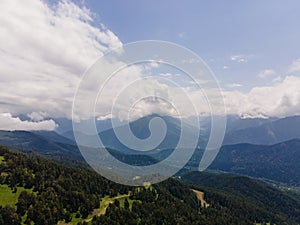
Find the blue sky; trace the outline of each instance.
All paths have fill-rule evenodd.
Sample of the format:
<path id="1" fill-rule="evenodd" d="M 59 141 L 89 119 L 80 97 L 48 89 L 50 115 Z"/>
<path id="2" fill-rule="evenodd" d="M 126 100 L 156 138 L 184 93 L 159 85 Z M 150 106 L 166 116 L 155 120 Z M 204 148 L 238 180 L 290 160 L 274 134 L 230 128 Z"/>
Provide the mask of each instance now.
<path id="1" fill-rule="evenodd" d="M 261 1 L 257 0 L 251 1 L 170 1 L 140 1 L 136 0 L 124 1 L 100 1 L 86 0 L 86 5 L 93 11 L 100 22 L 104 24 L 118 36 L 123 43 L 148 39 L 166 40 L 180 44 L 196 52 L 213 70 L 223 85 L 233 83 L 243 84 L 243 90 L 248 90 L 254 86 L 269 84 L 276 75 L 284 77 L 288 67 L 292 61 L 300 57 L 300 31 L 299 27 L 300 15 L 299 11 L 300 7 L 300 1 L 283 1 L 273 0 Z M 264 70 L 275 70 L 274 75 L 269 79 L 258 79 L 257 74 Z M 235 55 L 243 55 L 248 60 L 244 63 L 236 63 L 229 58 Z"/>
<path id="2" fill-rule="evenodd" d="M 173 42 L 188 48 L 198 54 L 211 68 L 220 83 L 228 114 L 235 114 L 248 117 L 286 117 L 300 114 L 300 12 L 300 1 L 296 0 L 281 1 L 277 0 L 218 1 L 214 0 L 198 1 L 149 1 L 127 0 L 129 1 L 103 0 L 7 0 L 0 3 L 0 129 L 21 130 L 43 129 L 50 130 L 56 129 L 57 125 L 52 118 L 72 118 L 72 103 L 83 74 L 96 59 L 113 48 L 119 47 L 130 42 L 145 40 L 160 40 Z M 128 72 L 113 84 L 109 91 L 120 90 L 127 84 L 129 79 L 141 78 L 141 67 L 131 67 Z M 109 110 L 115 93 L 108 92 L 97 118 L 110 118 Z M 153 106 L 146 104 L 140 107 L 144 110 L 141 115 L 154 112 L 162 109 L 162 105 Z M 191 90 L 190 94 L 198 106 L 200 93 Z M 150 89 L 163 88 L 160 83 L 149 83 Z M 171 93 L 166 87 L 163 91 L 166 96 Z M 28 121 L 21 120 L 21 115 L 27 116 Z M 144 91 L 142 86 L 139 91 Z"/>

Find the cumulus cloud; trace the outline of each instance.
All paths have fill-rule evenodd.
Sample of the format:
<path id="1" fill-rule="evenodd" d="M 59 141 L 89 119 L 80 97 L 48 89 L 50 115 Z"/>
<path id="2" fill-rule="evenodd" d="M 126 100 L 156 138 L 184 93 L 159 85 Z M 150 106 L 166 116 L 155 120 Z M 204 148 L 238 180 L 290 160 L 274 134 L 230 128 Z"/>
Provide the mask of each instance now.
<path id="1" fill-rule="evenodd" d="M 180 32 L 182 33 L 178 33 L 178 37 L 181 39 L 186 39 L 187 37 L 187 36 L 186 32 Z"/>
<path id="2" fill-rule="evenodd" d="M 56 129 L 57 125 L 53 120 L 47 120 L 35 122 L 36 121 L 23 121 L 19 118 L 18 117 L 14 117 L 9 113 L 0 113 L 0 122 L 1 120 L 0 126 L 0 130 L 42 130 L 51 131 Z"/>
<path id="3" fill-rule="evenodd" d="M 243 86 L 242 84 L 237 83 L 234 83 L 226 85 L 227 87 L 232 88 L 239 88 Z"/>
<path id="4" fill-rule="evenodd" d="M 110 118 L 117 118 L 123 121 L 136 119 L 150 114 L 155 113 L 177 117 L 185 117 L 199 115 L 193 108 L 198 108 L 200 112 L 204 112 L 210 113 L 208 104 L 206 102 L 206 97 L 200 88 L 195 86 L 195 82 L 187 75 L 180 75 L 186 77 L 185 82 L 181 79 L 177 73 L 160 73 L 161 69 L 157 71 L 157 66 L 153 67 L 154 71 L 148 69 L 141 65 L 131 65 L 119 71 L 106 82 L 99 93 L 95 106 L 95 113 L 98 120 Z M 76 120 L 80 118 L 87 119 L 91 117 L 91 110 L 81 110 L 84 109 L 89 109 L 91 103 L 86 99 L 94 99 L 92 91 L 96 90 L 89 85 L 96 85 L 93 79 L 91 84 L 87 83 L 90 88 L 83 88 L 82 94 L 76 98 L 76 105 L 78 105 L 78 112 L 76 109 Z M 97 71 L 94 76 L 99 76 Z M 92 97 L 86 97 L 90 95 Z"/>
<path id="5" fill-rule="evenodd" d="M 25 114 L 32 114 L 33 118 L 38 116 L 31 113 L 36 112 L 47 112 L 48 116 L 53 117 L 66 117 L 70 118 L 73 98 L 77 86 L 84 71 L 100 56 L 110 49 L 121 46 L 122 44 L 116 35 L 115 35 L 101 23 L 96 26 L 91 13 L 87 8 L 79 6 L 68 0 L 59 1 L 51 7 L 41 0 L 30 0 L 26 1 L 10 0 L 2 0 L 0 4 L 0 95 L 1 102 L 0 105 L 0 113 L 11 113 L 12 115 Z M 41 120 L 43 116 L 34 119 Z"/>
<path id="6" fill-rule="evenodd" d="M 300 71 L 300 58 L 295 60 L 294 60 L 290 66 L 289 65 L 288 72 L 291 73 Z"/>
<path id="7" fill-rule="evenodd" d="M 178 117 L 178 113 L 171 103 L 164 99 L 154 96 L 151 96 L 144 98 L 131 108 L 130 116 L 130 120 L 134 120 L 138 118 L 143 117 L 147 115 L 156 113 L 156 114 L 173 116 L 174 117 Z"/>
<path id="8" fill-rule="evenodd" d="M 252 89 L 247 93 L 236 91 L 228 92 L 224 92 L 225 96 L 225 100 L 228 113 L 233 114 L 238 114 L 242 116 L 257 117 L 282 117 L 295 115 L 299 115 L 300 109 L 300 78 L 295 76 L 287 76 L 284 80 L 276 82 L 272 86 L 268 86 L 256 87 Z"/>
<path id="9" fill-rule="evenodd" d="M 121 71 L 119 75 L 109 80 L 108 84 L 103 89 L 101 97 L 97 103 L 96 111 L 99 115 L 99 119 L 103 119 L 109 117 L 118 118 L 122 120 L 132 120 L 152 113 L 156 113 L 178 117 L 184 117 L 210 115 L 211 111 L 211 105 L 215 105 L 216 114 L 224 112 L 221 107 L 219 96 L 217 94 L 220 90 L 211 88 L 207 85 L 205 90 L 192 86 L 192 80 L 190 85 L 183 86 L 181 80 L 178 86 L 173 86 L 163 81 L 165 79 L 177 81 L 176 76 L 171 76 L 171 73 L 164 74 L 160 77 L 148 79 L 141 79 L 140 74 L 143 74 L 143 67 L 133 66 Z M 254 87 L 249 92 L 245 92 L 234 90 L 223 91 L 228 114 L 238 114 L 243 117 L 282 117 L 294 115 L 298 115 L 300 111 L 300 93 L 299 89 L 300 83 L 300 77 L 288 76 L 284 80 L 277 79 L 269 86 Z M 227 87 L 236 88 L 243 87 L 239 83 L 227 84 Z M 112 110 L 112 102 L 115 107 L 116 111 Z M 82 109 L 86 103 L 82 101 Z M 209 100 L 206 96 L 210 96 Z"/>
<path id="10" fill-rule="evenodd" d="M 44 119 L 47 115 L 47 113 L 45 112 L 33 112 L 29 114 L 26 115 L 33 121 L 40 121 Z"/>
<path id="11" fill-rule="evenodd" d="M 167 77 L 171 77 L 175 75 L 171 73 L 170 73 L 160 73 L 160 76 Z"/>
<path id="12" fill-rule="evenodd" d="M 45 118 L 71 117 L 71 113 L 73 98 L 83 73 L 96 59 L 111 49 L 122 46 L 121 42 L 116 35 L 102 24 L 95 25 L 92 14 L 87 8 L 79 6 L 68 0 L 62 0 L 51 6 L 40 0 L 29 0 L 25 1 L 11 0 L 1 0 L 0 5 L 0 118 L 1 129 L 21 129 L 34 130 L 38 129 L 51 130 L 55 129 L 56 125 L 52 120 L 45 120 Z M 99 120 L 115 117 L 126 118 L 129 108 L 135 118 L 152 113 L 159 113 L 177 116 L 177 112 L 182 112 L 184 117 L 195 116 L 195 112 L 191 108 L 196 107 L 198 115 L 209 114 L 210 110 L 207 93 L 195 88 L 187 82 L 181 82 L 178 88 L 158 79 L 144 79 L 143 83 L 135 82 L 151 74 L 151 68 L 159 69 L 160 63 L 152 62 L 146 67 L 137 65 L 131 66 L 119 72 L 118 76 L 112 77 L 103 89 L 95 111 Z M 299 77 L 289 76 L 283 80 L 277 79 L 273 86 L 253 88 L 250 92 L 230 91 L 224 92 L 228 112 L 234 114 L 258 116 L 262 115 L 273 116 L 293 115 L 300 112 L 299 103 Z M 230 59 L 241 64 L 247 62 L 251 56 L 247 55 L 232 55 Z M 174 73 L 165 72 L 160 74 L 161 79 L 172 78 L 179 81 L 178 76 Z M 299 64 L 300 60 L 295 60 L 289 69 L 290 73 L 300 70 Z M 96 82 L 91 82 L 87 88 L 86 94 L 95 89 Z M 29 117 L 31 121 L 23 121 L 16 116 L 21 113 Z M 116 114 L 112 114 L 112 103 L 117 104 Z M 212 97 L 219 90 L 207 89 Z M 183 63 L 195 64 L 194 59 L 187 59 Z M 262 77 L 270 75 L 271 71 L 264 71 Z M 242 86 L 235 83 L 228 86 L 235 88 Z M 197 81 L 201 84 L 206 85 L 207 80 Z M 113 102 L 120 95 L 120 102 Z M 221 99 L 209 99 L 213 102 L 217 102 Z M 82 101 L 83 110 L 87 104 Z M 135 83 L 128 89 L 130 83 Z M 173 103 L 177 108 L 173 107 Z"/>
<path id="13" fill-rule="evenodd" d="M 272 81 L 274 83 L 281 82 L 282 81 L 282 77 L 280 76 L 275 77 Z"/>
<path id="14" fill-rule="evenodd" d="M 258 73 L 257 76 L 258 77 L 262 79 L 265 79 L 275 74 L 275 71 L 271 69 L 265 69 L 267 70 L 263 70 Z"/>
<path id="15" fill-rule="evenodd" d="M 102 115 L 98 116 L 97 120 L 101 121 L 102 120 L 112 119 L 112 114 L 108 114 L 106 115 Z"/>
<path id="16" fill-rule="evenodd" d="M 244 63 L 248 62 L 251 57 L 250 55 L 245 55 L 239 54 L 241 55 L 234 55 L 230 56 L 230 60 L 233 61 L 240 63 Z"/>

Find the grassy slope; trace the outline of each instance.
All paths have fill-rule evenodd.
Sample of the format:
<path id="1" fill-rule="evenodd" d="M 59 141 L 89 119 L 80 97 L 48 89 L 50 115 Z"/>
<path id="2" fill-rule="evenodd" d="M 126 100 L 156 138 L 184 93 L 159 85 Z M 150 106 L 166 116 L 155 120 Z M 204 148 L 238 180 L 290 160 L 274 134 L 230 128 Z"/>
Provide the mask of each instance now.
<path id="1" fill-rule="evenodd" d="M 214 197 L 213 200 L 219 201 L 218 196 L 225 197 L 224 198 L 225 203 L 225 207 L 227 203 L 234 203 L 234 205 L 239 206 L 236 209 L 241 206 L 244 207 L 245 205 L 241 204 L 239 200 L 248 202 L 246 205 L 249 209 L 251 209 L 253 203 L 259 206 L 256 211 L 248 211 L 251 212 L 265 212 L 265 210 L 260 210 L 260 206 L 264 209 L 270 209 L 275 212 L 281 212 L 276 207 L 274 208 L 273 204 L 280 205 L 286 208 L 290 208 L 292 213 L 294 208 L 300 209 L 298 206 L 294 207 L 295 205 L 290 196 L 282 193 L 278 190 L 272 188 L 258 181 L 253 180 L 245 177 L 241 177 L 234 175 L 218 174 L 212 175 L 214 174 L 198 173 L 192 173 L 190 178 L 201 186 L 199 190 L 203 191 L 213 189 L 218 189 L 211 192 L 211 197 Z M 124 200 L 129 197 L 127 195 L 119 195 L 115 197 L 105 197 L 101 199 L 100 210 L 106 208 L 110 203 L 117 199 L 120 201 L 121 208 L 124 204 Z M 169 181 L 167 184 L 174 187 L 181 187 L 179 183 Z M 76 224 L 74 220 L 83 221 L 80 219 L 76 220 L 74 215 L 72 224 Z M 87 220 L 90 220 L 94 215 L 90 214 Z M 16 195 L 21 192 L 21 188 L 18 188 L 19 190 Z M 290 212 L 283 210 L 286 215 Z M 215 193 L 219 195 L 215 197 L 213 195 Z M 207 195 L 209 201 L 210 199 L 209 195 Z M 174 192 L 178 191 L 176 188 Z M 179 189 L 180 197 L 181 195 L 180 191 Z M 102 213 L 99 210 L 98 213 Z M 232 197 L 234 194 L 235 198 Z M 151 185 L 149 188 L 151 189 Z M 289 202 L 283 201 L 285 200 Z M 1 194 L 0 197 L 1 200 Z"/>
<path id="2" fill-rule="evenodd" d="M 31 189 L 26 189 L 22 187 L 18 187 L 16 193 L 13 193 L 13 190 L 7 185 L 0 185 L 0 205 L 2 206 L 9 205 L 14 207 L 18 200 L 18 198 L 21 192 L 25 190 L 29 192 L 33 192 L 32 191 Z"/>
<path id="3" fill-rule="evenodd" d="M 14 207 L 18 200 L 18 198 L 21 192 L 25 190 L 29 192 L 33 192 L 32 191 L 31 189 L 26 189 L 22 187 L 18 187 L 16 193 L 13 193 L 13 190 L 7 185 L 0 185 L 0 205 L 2 206 L 9 205 Z M 120 201 L 121 208 L 122 206 L 123 208 L 125 199 L 127 199 L 129 203 L 130 209 L 132 206 L 132 204 L 134 200 L 129 199 L 129 194 L 125 195 L 119 195 L 115 197 L 111 197 L 107 196 L 101 199 L 100 209 L 95 209 L 91 215 L 86 219 L 84 221 L 89 222 L 91 221 L 94 215 L 100 215 L 105 214 L 105 212 L 110 203 L 113 203 L 116 199 Z M 81 221 L 83 221 L 84 220 L 80 218 L 75 218 L 75 213 L 73 216 L 72 222 L 68 223 L 69 224 L 76 224 Z M 61 221 L 59 224 L 66 224 Z"/>
<path id="4" fill-rule="evenodd" d="M 75 214 L 73 214 L 73 217 L 71 222 L 67 224 L 73 225 L 75 225 L 79 222 L 85 221 L 86 222 L 91 222 L 93 218 L 94 215 L 99 215 L 97 216 L 104 215 L 106 211 L 106 210 L 109 205 L 110 204 L 114 203 L 115 200 L 119 200 L 121 208 L 122 207 L 124 207 L 124 202 L 126 198 L 128 200 L 130 209 L 132 208 L 132 203 L 138 200 L 133 200 L 129 199 L 129 194 L 125 194 L 123 195 L 119 195 L 114 197 L 106 196 L 103 198 L 101 200 L 99 209 L 94 209 L 94 211 L 87 217 L 89 218 L 83 219 L 79 218 L 75 218 Z M 61 221 L 57 224 L 61 225 L 65 225 L 67 223 L 65 223 L 62 221 Z"/>
<path id="5" fill-rule="evenodd" d="M 221 200 L 223 195 L 225 200 L 222 202 L 233 204 L 237 207 L 236 209 L 238 212 L 240 206 L 245 207 L 249 209 L 253 209 L 253 215 L 257 212 L 262 212 L 266 214 L 270 212 L 271 217 L 277 217 L 283 220 L 288 220 L 289 216 L 296 218 L 295 220 L 299 221 L 300 203 L 300 196 L 294 192 L 288 191 L 282 191 L 266 183 L 246 177 L 239 176 L 239 175 L 219 173 L 199 172 L 191 172 L 182 177 L 183 180 L 194 185 L 191 186 L 207 194 L 203 197 L 210 203 L 214 193 Z M 292 222 L 287 224 L 296 224 Z M 218 201 L 218 198 L 213 200 Z M 208 199 L 206 199 L 207 195 Z"/>

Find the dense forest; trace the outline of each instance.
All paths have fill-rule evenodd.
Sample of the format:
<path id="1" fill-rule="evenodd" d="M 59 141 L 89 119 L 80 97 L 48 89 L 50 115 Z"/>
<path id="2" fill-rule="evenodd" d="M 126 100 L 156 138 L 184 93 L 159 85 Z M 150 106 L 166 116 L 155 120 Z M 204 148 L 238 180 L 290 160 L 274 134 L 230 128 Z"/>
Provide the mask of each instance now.
<path id="1" fill-rule="evenodd" d="M 12 195 L 18 195 L 15 203 L 1 204 L 0 209 L 0 225 L 31 224 L 43 225 L 72 223 L 73 224 L 151 224 L 201 224 L 205 225 L 216 224 L 252 224 L 256 223 L 263 224 L 267 223 L 276 224 L 300 224 L 300 203 L 299 196 L 281 191 L 263 183 L 247 178 L 236 176 L 232 179 L 222 175 L 193 173 L 185 177 L 185 182 L 180 179 L 171 178 L 161 183 L 144 187 L 130 187 L 114 183 L 102 177 L 91 170 L 67 166 L 48 161 L 38 157 L 30 157 L 20 153 L 12 152 L 4 147 L 0 147 L 0 184 L 3 190 L 6 186 Z M 204 195 L 207 205 L 202 207 L 193 189 L 200 190 Z M 240 192 L 235 193 L 237 184 L 241 184 Z M 228 188 L 222 188 L 222 184 Z"/>

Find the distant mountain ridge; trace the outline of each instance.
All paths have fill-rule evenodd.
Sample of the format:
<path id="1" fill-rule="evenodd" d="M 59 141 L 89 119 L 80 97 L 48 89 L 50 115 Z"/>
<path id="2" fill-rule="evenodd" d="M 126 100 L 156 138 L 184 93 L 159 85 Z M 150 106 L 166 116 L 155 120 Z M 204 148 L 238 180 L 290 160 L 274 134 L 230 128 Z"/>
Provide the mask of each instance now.
<path id="1" fill-rule="evenodd" d="M 144 139 L 150 136 L 149 124 L 151 120 L 156 117 L 163 119 L 167 127 L 167 132 L 165 137 L 163 141 L 158 145 L 156 149 L 161 149 L 159 150 L 168 149 L 174 149 L 177 145 L 180 138 L 181 132 L 181 126 L 184 126 L 189 135 L 188 135 L 190 139 L 195 138 L 196 128 L 189 124 L 182 122 L 178 119 L 167 116 L 162 116 L 154 114 L 139 119 L 134 121 L 129 124 L 133 134 L 140 139 Z M 114 129 L 109 129 L 98 134 L 105 146 L 110 147 L 114 149 L 124 150 L 125 151 L 130 152 L 130 149 L 122 144 L 116 136 Z M 204 146 L 206 141 L 203 136 L 198 136 L 198 144 Z M 187 142 L 191 141 L 188 138 L 186 141 Z"/>
<path id="2" fill-rule="evenodd" d="M 76 145 L 67 143 L 69 142 L 73 142 L 71 140 L 67 140 L 63 137 L 55 133 L 51 132 L 45 132 L 39 133 L 41 132 L 17 131 L 0 131 L 0 143 L 9 147 L 20 149 L 26 152 L 30 151 L 34 151 L 42 155 L 48 156 L 72 158 L 78 160 L 82 160 L 82 157 Z M 53 139 L 68 142 L 66 143 L 58 142 L 50 139 Z"/>
<path id="3" fill-rule="evenodd" d="M 195 133 L 197 132 L 196 127 L 190 124 L 175 118 L 168 116 L 162 116 L 157 114 L 153 114 L 138 119 L 129 123 L 130 128 L 132 132 L 136 137 L 140 139 L 144 139 L 150 136 L 149 124 L 152 119 L 158 117 L 162 119 L 165 123 L 167 127 L 167 132 L 165 137 L 163 141 L 158 145 L 156 149 L 174 149 L 178 143 L 181 133 L 181 126 L 184 126 L 186 131 L 188 132 L 188 136 L 190 136 L 190 139 L 195 138 Z M 131 148 L 124 145 L 118 138 L 115 133 L 115 131 L 126 125 L 121 125 L 118 127 L 107 129 L 103 131 L 98 134 L 104 146 L 110 148 L 119 150 L 125 152 L 134 153 Z M 83 141 L 81 145 L 92 147 L 96 145 L 93 142 L 94 137 L 78 130 L 77 135 L 79 135 Z M 198 138 L 198 143 L 201 147 L 205 146 L 207 141 L 207 137 L 200 132 L 200 136 Z M 75 141 L 73 130 L 60 134 L 63 136 L 74 141 Z M 189 138 L 185 141 L 189 144 Z M 129 134 L 127 138 L 130 138 Z"/>
<path id="4" fill-rule="evenodd" d="M 261 125 L 247 128 L 230 131 L 226 133 L 223 144 L 227 145 L 230 144 L 244 143 L 257 144 L 265 144 L 267 145 L 274 144 L 293 139 L 300 139 L 300 116 L 291 116 L 293 117 L 288 117 L 280 119 L 265 122 Z"/>
<path id="5" fill-rule="evenodd" d="M 275 145 L 265 144 L 249 144 L 245 143 L 235 144 L 229 144 L 222 147 L 215 160 L 209 168 L 213 170 L 218 170 L 247 175 L 253 177 L 271 180 L 295 186 L 300 186 L 300 168 L 299 164 L 300 152 L 300 143 L 299 139 L 290 139 L 298 136 L 300 117 L 296 116 L 277 120 L 263 120 L 264 123 L 256 127 L 247 120 L 246 125 L 250 127 L 237 131 L 227 132 L 227 138 L 232 134 L 239 135 L 239 131 L 244 134 L 245 139 L 241 139 L 235 138 L 240 136 L 230 136 L 236 140 L 242 140 L 246 142 L 251 137 L 258 142 L 261 140 L 268 143 L 288 139 Z M 84 161 L 75 141 L 62 136 L 55 132 L 43 131 L 0 131 L 0 144 L 28 151 L 34 151 L 46 156 L 67 158 Z M 153 164 L 166 158 L 172 153 L 180 135 L 180 121 L 171 117 L 162 117 L 166 122 L 168 131 L 167 135 L 163 142 L 156 149 L 146 152 L 134 151 L 131 149 L 127 148 L 118 141 L 113 129 L 109 129 L 99 133 L 100 137 L 113 156 L 125 163 L 133 165 L 148 165 Z M 133 132 L 140 138 L 145 138 L 149 136 L 149 122 L 155 115 L 151 115 L 134 121 L 130 124 Z M 184 169 L 191 170 L 197 168 L 203 153 L 203 146 L 200 146 L 200 142 L 205 143 L 205 137 L 200 136 L 198 146 L 194 154 Z M 275 135 L 276 139 L 269 139 L 268 133 L 271 129 Z M 189 124 L 185 124 L 188 128 L 187 130 L 192 133 L 195 128 Z M 89 141 L 88 136 L 84 136 L 86 142 L 92 145 Z M 261 123 L 262 121 L 259 120 L 253 123 Z M 256 139 L 255 136 L 262 136 Z"/>
<path id="6" fill-rule="evenodd" d="M 228 145 L 242 143 L 258 144 L 269 145 L 278 143 L 293 139 L 300 138 L 300 116 L 292 116 L 284 118 L 241 118 L 236 115 L 227 115 L 227 122 L 226 131 L 224 139 L 223 145 Z M 174 147 L 174 143 L 180 134 L 180 120 L 167 116 L 161 116 L 153 114 L 141 118 L 131 122 L 131 127 L 133 131 L 138 137 L 143 138 L 147 137 L 149 134 L 148 125 L 151 118 L 158 116 L 164 119 L 168 125 L 168 131 L 169 133 L 165 140 L 169 140 L 162 143 L 161 147 L 166 148 Z M 99 134 L 106 146 L 120 149 L 125 147 L 117 140 L 112 127 L 112 121 L 109 119 L 104 121 L 97 121 L 96 124 Z M 200 124 L 200 135 L 199 144 L 204 147 L 209 137 L 211 127 L 209 117 L 199 118 Z M 184 126 L 188 126 L 191 133 L 197 127 L 192 125 L 197 122 L 197 118 L 194 117 L 183 120 Z M 74 141 L 75 140 L 72 128 L 62 133 L 61 135 Z M 86 141 L 85 145 L 92 145 L 90 136 L 83 132 L 79 135 L 85 136 Z M 166 142 L 170 142 L 169 146 L 166 146 Z M 119 121 L 117 124 L 121 124 Z"/>
<path id="7" fill-rule="evenodd" d="M 76 142 L 71 139 L 65 137 L 61 135 L 60 135 L 54 131 L 33 131 L 31 132 L 39 136 L 50 140 L 54 142 L 65 144 L 76 145 Z"/>
<path id="8" fill-rule="evenodd" d="M 263 145 L 241 144 L 223 146 L 216 158 L 209 168 L 213 170 L 219 170 L 241 174 L 247 175 L 253 177 L 267 179 L 284 183 L 291 185 L 300 187 L 300 139 L 295 139 L 280 143 L 273 145 Z"/>

